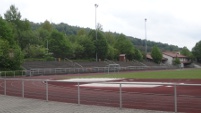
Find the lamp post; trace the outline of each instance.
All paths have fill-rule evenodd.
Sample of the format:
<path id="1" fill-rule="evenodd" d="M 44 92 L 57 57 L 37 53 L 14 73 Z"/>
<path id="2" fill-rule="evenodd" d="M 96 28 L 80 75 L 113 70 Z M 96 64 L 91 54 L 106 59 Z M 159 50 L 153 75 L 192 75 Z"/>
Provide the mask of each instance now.
<path id="1" fill-rule="evenodd" d="M 97 40 L 97 25 L 96 20 L 97 22 L 96 17 L 96 11 L 98 6 L 99 5 L 95 4 L 95 24 L 96 36 L 96 42 Z M 96 51 L 96 63 L 98 61 L 97 50 Z"/>
<path id="2" fill-rule="evenodd" d="M 147 19 L 145 17 L 145 55 L 147 55 L 147 36 L 146 23 Z"/>

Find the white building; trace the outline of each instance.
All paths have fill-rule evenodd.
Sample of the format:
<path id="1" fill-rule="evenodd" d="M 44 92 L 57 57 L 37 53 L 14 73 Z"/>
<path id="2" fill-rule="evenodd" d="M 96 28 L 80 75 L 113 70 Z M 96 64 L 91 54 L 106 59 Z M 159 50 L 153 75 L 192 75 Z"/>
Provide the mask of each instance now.
<path id="1" fill-rule="evenodd" d="M 173 63 L 173 59 L 174 61 L 177 57 L 179 59 L 181 63 L 181 67 L 184 67 L 185 62 L 186 63 L 190 63 L 190 61 L 189 61 L 187 56 L 182 55 L 178 52 L 163 52 L 163 57 L 168 59 L 166 62 L 166 64 L 168 64 L 172 65 Z"/>

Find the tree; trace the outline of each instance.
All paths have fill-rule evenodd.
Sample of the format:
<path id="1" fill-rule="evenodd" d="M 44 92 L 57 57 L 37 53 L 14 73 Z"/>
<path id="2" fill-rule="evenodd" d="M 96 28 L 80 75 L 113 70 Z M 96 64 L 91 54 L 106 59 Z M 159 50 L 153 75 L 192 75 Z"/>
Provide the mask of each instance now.
<path id="1" fill-rule="evenodd" d="M 84 50 L 83 49 L 83 54 L 81 54 L 83 58 L 95 58 L 95 51 L 96 49 L 94 43 L 91 38 L 85 35 L 81 35 L 83 36 L 79 36 L 79 39 L 77 41 L 78 44 L 82 46 Z"/>
<path id="2" fill-rule="evenodd" d="M 78 36 L 85 35 L 86 35 L 86 32 L 84 28 L 80 28 L 82 29 L 78 30 L 77 34 Z"/>
<path id="3" fill-rule="evenodd" d="M 3 39 L 7 40 L 11 46 L 12 45 L 14 44 L 14 40 L 12 32 L 12 29 L 7 22 L 0 17 L 0 38 Z"/>
<path id="4" fill-rule="evenodd" d="M 118 50 L 113 47 L 114 46 L 108 45 L 108 48 L 107 59 L 112 60 L 116 60 L 118 57 Z"/>
<path id="5" fill-rule="evenodd" d="M 142 53 L 137 49 L 135 47 L 134 52 L 134 59 L 138 61 L 142 61 L 143 57 Z"/>
<path id="6" fill-rule="evenodd" d="M 97 30 L 99 31 L 103 31 L 103 27 L 99 22 L 97 25 Z"/>
<path id="7" fill-rule="evenodd" d="M 76 35 L 78 30 L 81 29 L 79 27 L 75 26 L 71 26 L 67 24 L 63 23 L 59 23 L 61 24 L 52 24 L 54 28 L 58 30 L 58 31 L 63 33 L 67 35 Z M 86 29 L 88 29 L 87 27 Z"/>
<path id="8" fill-rule="evenodd" d="M 13 37 L 15 41 L 21 48 L 22 49 L 26 48 L 27 44 L 31 43 L 32 41 L 33 43 L 33 39 L 34 37 L 35 36 L 31 35 L 31 31 L 32 33 L 30 23 L 27 19 L 21 20 L 21 15 L 17 8 L 13 5 L 11 5 L 9 10 L 7 10 L 7 11 L 4 15 L 5 19 L 10 25 L 12 29 L 12 31 Z"/>
<path id="9" fill-rule="evenodd" d="M 25 51 L 25 57 L 28 58 L 44 58 L 46 56 L 47 52 L 47 48 L 45 48 L 39 45 L 29 45 L 26 49 L 25 47 L 24 53 Z"/>
<path id="10" fill-rule="evenodd" d="M 201 41 L 200 41 L 196 43 L 195 47 L 193 47 L 192 52 L 194 56 L 198 62 L 201 62 Z"/>
<path id="11" fill-rule="evenodd" d="M 152 48 L 151 55 L 152 57 L 154 62 L 159 64 L 161 62 L 162 58 L 162 54 L 157 46 L 156 45 Z"/>
<path id="12" fill-rule="evenodd" d="M 187 47 L 183 47 L 180 53 L 183 55 L 187 56 L 189 59 L 194 60 L 195 59 L 192 53 L 192 52 L 189 51 Z"/>
<path id="13" fill-rule="evenodd" d="M 25 31 L 21 31 L 21 34 L 19 38 L 19 45 L 23 51 L 27 46 L 32 45 L 37 45 L 41 44 L 41 40 L 39 40 L 38 34 L 35 32 L 31 30 L 27 30 Z"/>
<path id="14" fill-rule="evenodd" d="M 50 36 L 51 32 L 49 32 L 46 30 L 42 28 L 41 28 L 37 30 L 39 37 L 42 41 L 46 41 Z"/>
<path id="15" fill-rule="evenodd" d="M 23 59 L 23 55 L 20 48 L 15 42 L 13 37 L 12 30 L 11 26 L 5 21 L 1 18 L 0 19 L 0 68 L 4 70 L 10 70 L 19 69 L 21 64 L 22 64 Z"/>
<path id="16" fill-rule="evenodd" d="M 3 39 L 0 39 L 0 69 L 5 70 L 13 70 L 20 69 L 20 67 L 23 61 L 23 55 L 20 48 L 18 47 L 20 46 L 14 45 L 10 46 L 8 41 Z"/>
<path id="17" fill-rule="evenodd" d="M 54 57 L 59 58 L 64 58 L 68 57 L 68 58 L 72 56 L 71 44 L 63 34 L 55 30 L 55 31 L 52 32 L 50 37 L 49 46 L 49 51 L 52 52 Z"/>
<path id="18" fill-rule="evenodd" d="M 9 51 L 9 42 L 6 40 L 0 38 L 0 54 L 1 60 L 3 58 L 5 54 Z"/>
<path id="19" fill-rule="evenodd" d="M 99 40 L 95 41 L 95 46 L 96 44 L 97 50 L 96 48 L 97 54 L 99 59 L 104 60 L 107 56 L 108 49 L 108 45 L 106 40 L 103 34 L 104 33 L 98 32 L 97 36 L 98 34 L 98 39 Z"/>
<path id="20" fill-rule="evenodd" d="M 96 32 L 97 31 L 93 30 L 89 33 L 89 36 L 93 41 L 96 48 L 97 49 L 95 49 L 97 53 L 98 59 L 102 59 L 103 60 L 107 57 L 108 45 L 106 40 L 102 32 L 100 31 L 97 32 L 97 38 L 96 36 Z"/>
<path id="21" fill-rule="evenodd" d="M 79 42 L 74 42 L 76 43 L 72 43 L 73 57 L 74 58 L 82 59 L 84 56 L 83 56 L 85 48 L 81 45 L 77 43 Z"/>
<path id="22" fill-rule="evenodd" d="M 18 8 L 17 8 L 13 5 L 11 5 L 10 8 L 10 10 L 6 10 L 8 11 L 4 14 L 5 19 L 10 22 L 14 22 L 15 24 L 15 22 L 20 20 L 21 19 L 21 15 L 19 11 L 18 13 Z"/>
<path id="23" fill-rule="evenodd" d="M 21 49 L 18 45 L 13 45 L 15 46 L 10 47 L 9 57 L 7 58 L 8 60 L 9 65 L 8 69 L 14 70 L 21 69 L 21 65 L 22 65 L 24 59 L 24 55 Z"/>
<path id="24" fill-rule="evenodd" d="M 110 44 L 112 46 L 114 46 L 115 42 L 115 36 L 110 32 L 106 32 L 105 35 L 106 39 L 109 45 Z"/>
<path id="25" fill-rule="evenodd" d="M 53 28 L 49 21 L 46 20 L 44 23 L 42 23 L 41 27 L 37 29 L 38 34 L 38 38 L 42 41 L 40 41 L 43 45 L 44 47 L 48 46 L 48 41 L 50 40 L 50 36 L 53 30 Z"/>
<path id="26" fill-rule="evenodd" d="M 121 34 L 118 38 L 117 36 L 117 40 L 114 46 L 118 51 L 119 54 L 126 54 L 127 59 L 132 60 L 134 56 L 134 46 L 131 42 L 131 41 L 126 38 L 125 35 Z"/>
<path id="27" fill-rule="evenodd" d="M 51 32 L 53 30 L 52 26 L 48 20 L 47 20 L 42 24 L 42 28 L 48 31 L 49 32 Z"/>
<path id="28" fill-rule="evenodd" d="M 189 51 L 187 47 L 183 47 L 180 53 L 183 55 L 188 56 L 186 57 L 190 57 L 191 56 L 191 52 Z"/>
<path id="29" fill-rule="evenodd" d="M 181 63 L 178 57 L 177 57 L 172 61 L 173 63 L 173 65 L 177 65 L 181 64 Z"/>

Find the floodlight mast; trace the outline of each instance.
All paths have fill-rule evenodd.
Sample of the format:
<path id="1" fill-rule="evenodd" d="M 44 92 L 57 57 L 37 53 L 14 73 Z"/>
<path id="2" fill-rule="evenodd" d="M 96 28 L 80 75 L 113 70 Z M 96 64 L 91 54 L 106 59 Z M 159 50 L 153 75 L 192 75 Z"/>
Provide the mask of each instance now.
<path id="1" fill-rule="evenodd" d="M 96 14 L 97 10 L 96 12 L 98 6 L 99 5 L 95 4 L 95 25 L 96 37 L 96 42 L 97 40 L 97 21 L 96 17 L 97 13 Z M 96 48 L 96 63 L 98 61 L 97 50 Z"/>
<path id="2" fill-rule="evenodd" d="M 147 55 L 147 36 L 146 23 L 147 19 L 145 17 L 145 55 Z"/>

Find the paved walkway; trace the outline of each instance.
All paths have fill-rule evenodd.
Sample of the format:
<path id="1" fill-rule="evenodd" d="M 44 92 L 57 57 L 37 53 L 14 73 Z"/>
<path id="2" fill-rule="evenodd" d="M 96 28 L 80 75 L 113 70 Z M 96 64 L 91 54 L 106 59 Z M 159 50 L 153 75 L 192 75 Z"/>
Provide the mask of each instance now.
<path id="1" fill-rule="evenodd" d="M 0 95 L 0 113 L 173 113 L 171 112 L 154 111 L 146 110 L 127 109 L 123 108 L 121 111 L 119 108 L 109 107 L 98 106 L 88 105 L 81 105 L 65 103 L 59 102 L 55 102 L 51 101 L 47 102 L 43 100 L 32 99 L 16 97 Z"/>

